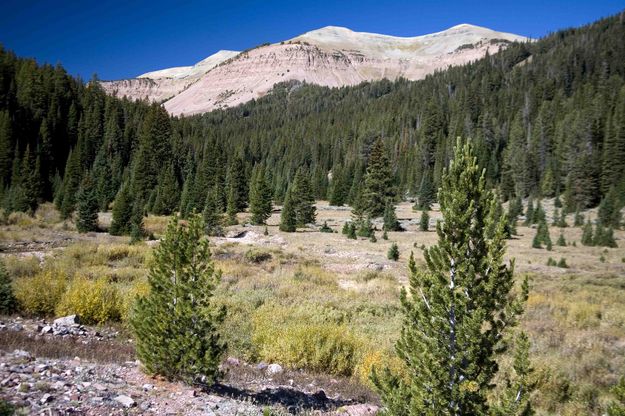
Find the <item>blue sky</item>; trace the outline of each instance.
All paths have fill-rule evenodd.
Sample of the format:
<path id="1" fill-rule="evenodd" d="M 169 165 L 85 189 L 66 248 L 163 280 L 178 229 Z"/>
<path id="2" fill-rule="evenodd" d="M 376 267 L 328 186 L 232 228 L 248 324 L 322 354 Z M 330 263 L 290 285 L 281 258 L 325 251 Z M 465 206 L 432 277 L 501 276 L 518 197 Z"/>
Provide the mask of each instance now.
<path id="1" fill-rule="evenodd" d="M 449 1 L 439 0 L 385 1 L 379 0 L 253 1 L 245 0 L 225 1 L 153 0 L 148 2 L 131 0 L 63 1 L 2 0 L 0 11 L 0 43 L 22 56 L 35 57 L 39 62 L 60 63 L 71 73 L 87 79 L 96 72 L 101 79 L 116 79 L 132 77 L 144 72 L 171 66 L 190 65 L 221 49 L 241 50 L 266 42 L 275 42 L 288 39 L 304 32 L 328 25 L 344 26 L 354 30 L 402 36 L 413 36 L 439 31 L 460 23 L 469 23 L 532 37 L 539 37 L 561 28 L 577 26 L 625 9 L 624 1 L 528 0 L 504 1 Z"/>

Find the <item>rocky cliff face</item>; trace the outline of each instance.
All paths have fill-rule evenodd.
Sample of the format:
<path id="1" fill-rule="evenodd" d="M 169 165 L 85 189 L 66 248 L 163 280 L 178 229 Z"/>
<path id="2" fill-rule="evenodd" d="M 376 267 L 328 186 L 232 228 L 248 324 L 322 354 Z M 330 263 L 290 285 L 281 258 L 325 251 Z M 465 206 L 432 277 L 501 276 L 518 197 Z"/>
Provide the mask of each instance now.
<path id="1" fill-rule="evenodd" d="M 105 89 L 120 96 L 164 102 L 165 108 L 174 115 L 191 115 L 240 104 L 267 94 L 277 82 L 296 80 L 331 87 L 337 87 L 386 78 L 391 80 L 401 77 L 413 80 L 420 79 L 437 70 L 453 65 L 461 65 L 480 58 L 488 52 L 493 53 L 513 41 L 526 41 L 524 37 L 470 25 L 462 24 L 438 33 L 408 38 L 356 32 L 341 27 L 328 27 L 306 33 L 288 41 L 263 46 L 239 53 L 228 51 L 222 51 L 191 67 L 172 68 L 144 74 L 136 79 L 107 82 L 102 82 Z"/>

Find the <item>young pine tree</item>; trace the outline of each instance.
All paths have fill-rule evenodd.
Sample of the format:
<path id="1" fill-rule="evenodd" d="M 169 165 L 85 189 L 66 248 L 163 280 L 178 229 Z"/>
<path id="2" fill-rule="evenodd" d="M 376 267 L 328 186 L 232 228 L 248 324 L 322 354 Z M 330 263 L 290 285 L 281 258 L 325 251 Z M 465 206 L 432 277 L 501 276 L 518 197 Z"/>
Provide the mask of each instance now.
<path id="1" fill-rule="evenodd" d="M 419 226 L 420 231 L 428 231 L 429 229 L 429 224 L 430 218 L 428 212 L 424 210 L 421 215 Z"/>
<path id="2" fill-rule="evenodd" d="M 394 374 L 387 369 L 382 372 L 373 371 L 372 380 L 379 391 L 387 413 L 393 415 L 486 415 L 490 410 L 489 397 L 498 368 L 496 357 L 505 347 L 504 338 L 509 328 L 515 324 L 527 297 L 527 281 L 523 283 L 521 295 L 515 298 L 511 292 L 514 285 L 513 266 L 504 264 L 505 241 L 504 232 L 506 217 L 495 217 L 497 202 L 492 192 L 486 189 L 484 172 L 478 167 L 472 144 L 457 143 L 453 162 L 443 174 L 438 198 L 444 220 L 436 225 L 439 241 L 437 245 L 424 250 L 426 268 L 418 268 L 412 256 L 409 263 L 410 273 L 408 293 L 404 288 L 400 296 L 404 319 L 402 331 L 396 346 L 397 353 L 406 366 L 405 376 Z M 519 392 L 519 397 L 524 400 L 526 392 Z"/>
<path id="3" fill-rule="evenodd" d="M 390 247 L 387 253 L 387 258 L 390 260 L 397 261 L 399 258 L 399 254 L 400 256 L 398 245 L 394 242 L 393 242 Z"/>
<path id="4" fill-rule="evenodd" d="M 199 215 L 192 215 L 187 226 L 180 224 L 176 218 L 171 219 L 164 237 L 154 252 L 154 261 L 147 276 L 151 291 L 147 296 L 139 298 L 134 307 L 130 322 L 135 334 L 138 358 L 149 373 L 163 376 L 170 380 L 180 380 L 190 383 L 210 386 L 220 377 L 219 364 L 226 347 L 220 338 L 219 328 L 225 317 L 225 309 L 214 304 L 213 293 L 220 280 L 220 272 L 215 270 L 211 259 L 207 240 L 204 236 L 204 226 Z"/>
<path id="5" fill-rule="evenodd" d="M 589 246 L 593 246 L 595 240 L 593 236 L 593 228 L 589 218 L 584 226 L 581 241 L 582 245 Z"/>
<path id="6" fill-rule="evenodd" d="M 383 226 L 383 230 L 388 231 L 401 231 L 403 230 L 397 218 L 394 205 L 391 199 L 387 199 L 384 211 L 383 221 L 384 220 Z"/>
<path id="7" fill-rule="evenodd" d="M 223 221 L 223 209 L 220 194 L 220 189 L 218 185 L 215 185 L 211 191 L 207 195 L 204 208 L 202 214 L 207 234 L 211 236 L 220 236 L 224 233 L 222 227 Z"/>
<path id="8" fill-rule="evenodd" d="M 576 227 L 580 227 L 584 225 L 584 215 L 580 213 L 579 208 L 580 207 L 578 207 L 575 212 L 574 217 L 574 226 Z"/>
<path id="9" fill-rule="evenodd" d="M 133 202 L 128 183 L 124 183 L 118 192 L 114 202 L 112 213 L 112 223 L 109 231 L 111 235 L 128 235 L 131 230 L 131 223 L 133 211 Z"/>
<path id="10" fill-rule="evenodd" d="M 296 232 L 297 222 L 295 208 L 292 199 L 291 190 L 289 189 L 286 194 L 281 214 L 281 219 L 279 227 L 280 230 L 286 232 Z"/>
<path id="11" fill-rule="evenodd" d="M 131 244 L 138 242 L 144 239 L 146 235 L 143 219 L 144 215 L 144 200 L 139 197 L 134 202 L 132 210 L 130 230 Z"/>
<path id="12" fill-rule="evenodd" d="M 14 294 L 10 277 L 6 269 L 2 260 L 0 258 L 0 314 L 7 315 L 15 312 L 18 305 L 17 300 Z"/>
<path id="13" fill-rule="evenodd" d="M 272 206 L 272 191 L 267 181 L 264 167 L 255 167 L 252 177 L 252 182 L 249 193 L 250 197 L 249 205 L 251 214 L 251 222 L 255 225 L 264 225 L 267 219 L 271 216 Z"/>
<path id="14" fill-rule="evenodd" d="M 77 211 L 76 226 L 79 232 L 84 233 L 98 230 L 98 216 L 99 206 L 95 184 L 90 174 L 87 174 L 82 181 L 77 197 Z"/>
<path id="15" fill-rule="evenodd" d="M 314 197 L 308 176 L 304 170 L 301 167 L 296 174 L 291 187 L 291 200 L 296 216 L 296 221 L 297 227 L 302 227 L 310 223 L 315 223 L 316 217 L 316 209 L 314 205 Z"/>

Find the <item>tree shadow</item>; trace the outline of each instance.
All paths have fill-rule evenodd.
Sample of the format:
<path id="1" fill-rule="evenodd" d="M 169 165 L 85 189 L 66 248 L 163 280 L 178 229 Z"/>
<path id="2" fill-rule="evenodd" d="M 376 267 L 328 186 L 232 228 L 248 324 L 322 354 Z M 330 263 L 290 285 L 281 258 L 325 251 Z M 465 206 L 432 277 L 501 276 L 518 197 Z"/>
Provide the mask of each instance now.
<path id="1" fill-rule="evenodd" d="M 315 410 L 328 411 L 349 404 L 354 404 L 354 401 L 350 400 L 331 399 L 327 397 L 323 390 L 310 394 L 290 388 L 284 387 L 267 388 L 259 392 L 256 392 L 222 384 L 217 384 L 206 391 L 211 393 L 232 398 L 237 400 L 254 402 L 255 404 L 272 406 L 279 405 L 285 407 L 289 413 L 293 414 L 298 413 L 304 410 L 310 411 Z"/>

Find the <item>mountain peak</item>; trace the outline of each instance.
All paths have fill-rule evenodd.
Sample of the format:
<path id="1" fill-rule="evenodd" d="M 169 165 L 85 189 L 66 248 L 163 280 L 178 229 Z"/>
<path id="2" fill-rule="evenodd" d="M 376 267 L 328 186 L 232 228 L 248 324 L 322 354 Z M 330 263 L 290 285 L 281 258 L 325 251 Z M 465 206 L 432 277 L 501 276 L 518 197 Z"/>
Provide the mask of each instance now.
<path id="1" fill-rule="evenodd" d="M 264 96 L 278 83 L 294 80 L 332 87 L 338 87 L 382 79 L 394 80 L 400 77 L 412 80 L 421 79 L 435 71 L 450 66 L 464 64 L 480 58 L 489 51 L 493 52 L 499 49 L 501 42 L 491 40 L 524 41 L 523 37 L 512 34 L 499 32 L 466 23 L 462 23 L 440 32 L 412 37 L 403 37 L 355 31 L 341 26 L 327 26 L 304 33 L 290 40 L 251 49 L 237 59 L 231 59 L 240 54 L 235 51 L 221 50 L 191 66 L 179 67 L 150 72 L 139 76 L 154 81 L 136 80 L 102 83 L 108 91 L 129 96 L 165 102 L 164 106 L 172 114 L 195 114 L 235 105 Z M 315 47 L 291 47 L 291 43 L 310 45 Z"/>

